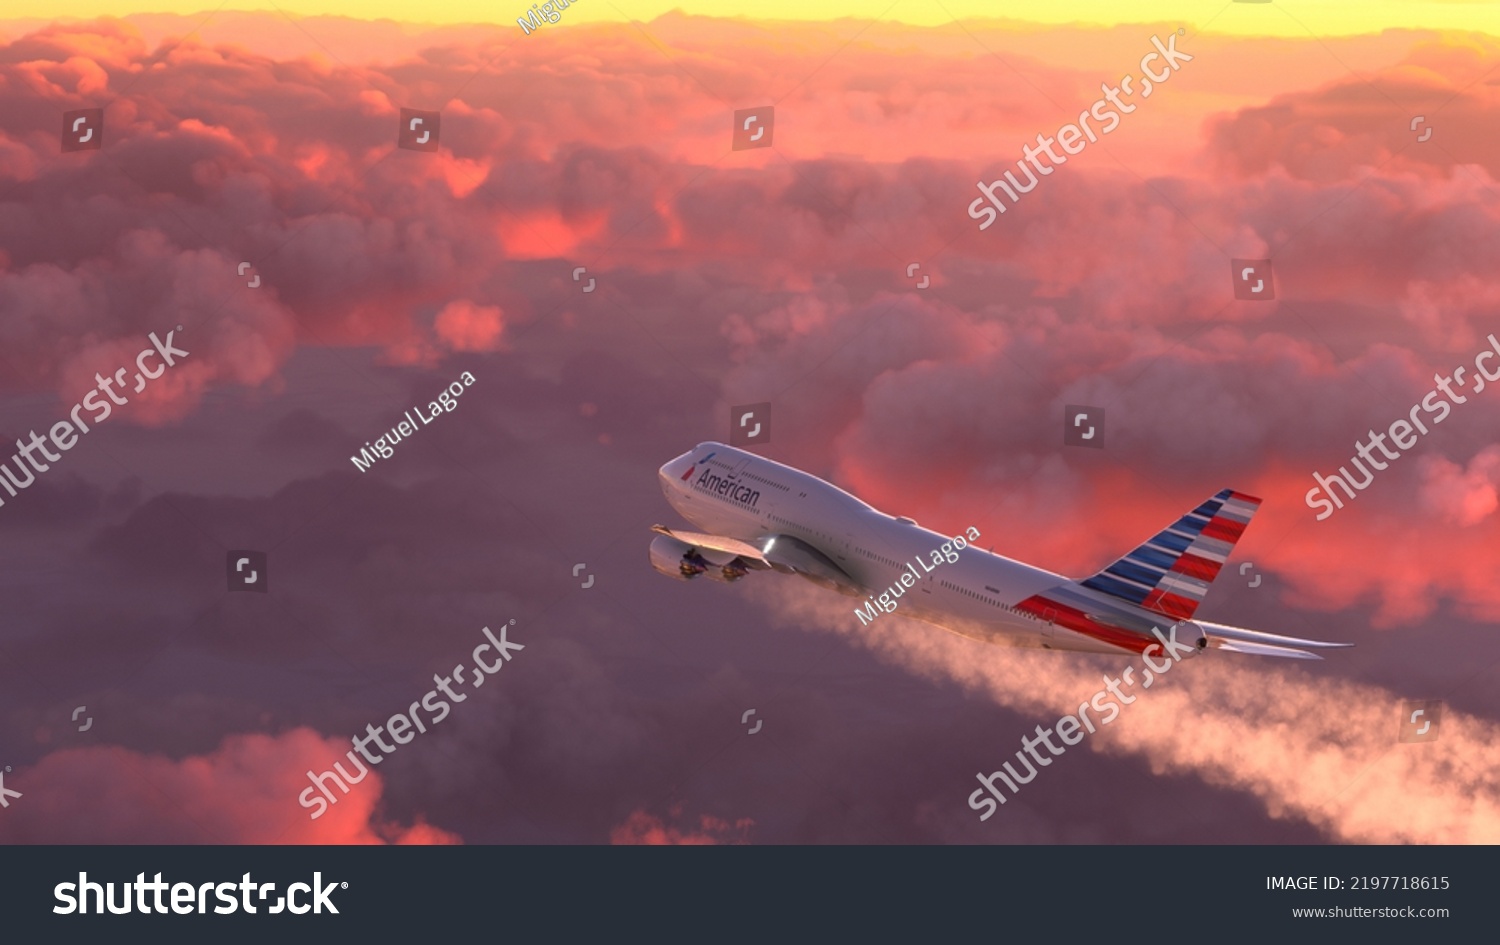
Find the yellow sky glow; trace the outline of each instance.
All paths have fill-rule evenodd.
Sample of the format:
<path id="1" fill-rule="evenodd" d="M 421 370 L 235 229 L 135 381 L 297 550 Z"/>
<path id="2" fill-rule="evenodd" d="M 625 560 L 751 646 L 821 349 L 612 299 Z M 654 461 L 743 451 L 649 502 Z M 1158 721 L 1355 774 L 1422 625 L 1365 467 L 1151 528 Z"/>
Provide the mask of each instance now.
<path id="1" fill-rule="evenodd" d="M 1325 36 L 1373 33 L 1392 28 L 1471 30 L 1500 35 L 1500 2 L 1420 2 L 1416 0 L 1275 0 L 1266 3 L 1237 0 L 1140 0 L 1122 5 L 1116 0 L 1054 0 L 1045 4 L 1008 4 L 991 0 L 794 0 L 578 0 L 565 11 L 561 25 L 606 21 L 649 20 L 676 9 L 690 14 L 772 20 L 880 19 L 922 26 L 940 26 L 955 19 L 1001 17 L 1043 24 L 1080 23 L 1109 26 L 1124 22 L 1178 22 L 1195 32 L 1202 30 L 1232 35 Z M 532 0 L 435 0 L 425 3 L 396 0 L 228 0 L 223 10 L 279 10 L 299 16 L 336 15 L 368 20 L 387 19 L 413 23 L 448 24 L 479 22 L 509 24 L 530 8 Z M 147 13 L 206 14 L 215 8 L 214 0 L 6 0 L 4 19 L 86 18 Z"/>

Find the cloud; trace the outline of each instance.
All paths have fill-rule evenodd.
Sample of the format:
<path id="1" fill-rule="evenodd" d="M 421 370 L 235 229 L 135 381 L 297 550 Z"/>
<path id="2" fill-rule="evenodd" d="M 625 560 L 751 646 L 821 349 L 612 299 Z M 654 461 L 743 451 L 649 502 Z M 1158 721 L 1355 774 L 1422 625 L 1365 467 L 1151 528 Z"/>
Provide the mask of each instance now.
<path id="1" fill-rule="evenodd" d="M 668 823 L 644 810 L 635 810 L 620 824 L 610 831 L 610 844 L 615 845 L 714 845 L 728 843 L 746 843 L 755 822 L 742 817 L 733 823 L 705 814 L 699 816 L 696 827 L 681 828 Z M 671 809 L 670 816 L 674 821 L 682 821 L 682 811 L 680 805 Z"/>
<path id="2" fill-rule="evenodd" d="M 1500 505 L 1500 446 L 1490 446 L 1476 454 L 1466 467 L 1439 456 L 1423 457 L 1421 461 L 1422 476 L 1421 503 L 1446 523 L 1462 527 L 1473 526 L 1488 518 Z"/>
<path id="3" fill-rule="evenodd" d="M 1492 177 L 1500 175 L 1500 165 L 1493 153 L 1491 129 L 1500 113 L 1500 90 L 1481 79 L 1491 70 L 1497 50 L 1494 39 L 1476 34 L 1465 41 L 1429 38 L 1415 43 L 1396 61 L 1373 76 L 1346 74 L 1319 86 L 1284 93 L 1268 101 L 1215 117 L 1208 126 L 1210 156 L 1219 170 L 1247 177 L 1261 176 L 1278 166 L 1298 178 L 1328 182 L 1357 178 L 1361 170 L 1379 167 L 1391 173 L 1414 173 L 1431 179 L 1458 172 L 1470 162 Z"/>
<path id="4" fill-rule="evenodd" d="M 963 34 L 875 24 L 852 46 L 838 24 L 785 25 L 787 41 L 766 49 L 756 25 L 690 17 L 563 31 L 504 46 L 500 28 L 421 29 L 320 18 L 299 21 L 335 58 L 270 16 L 214 16 L 194 39 L 192 20 L 53 25 L 0 48 L 0 392 L 8 431 L 44 426 L 96 381 L 176 324 L 189 356 L 69 456 L 70 467 L 0 510 L 13 541 L 0 688 L 55 701 L 58 687 L 110 689 L 139 743 L 46 753 L 11 777 L 41 813 L 22 838 L 261 839 L 307 779 L 337 756 L 313 731 L 352 731 L 393 704 L 363 676 L 415 685 L 495 614 L 537 615 L 576 587 L 568 568 L 601 547 L 599 598 L 553 610 L 522 671 L 311 826 L 291 803 L 290 835 L 333 839 L 724 840 L 756 838 L 1051 841 L 1206 836 L 1412 840 L 1493 838 L 1492 706 L 1470 703 L 1444 717 L 1453 757 L 1389 747 L 1395 673 L 1433 683 L 1457 648 L 1437 628 L 1494 618 L 1495 400 L 1476 397 L 1330 522 L 1315 523 L 1302 495 L 1372 428 L 1384 428 L 1495 331 L 1500 226 L 1489 40 L 1401 33 L 1320 42 L 1218 39 L 1104 143 L 1076 157 L 983 234 L 964 213 L 979 180 L 1060 121 L 1142 54 L 1141 29 L 1024 29 L 984 23 Z M 632 532 L 662 513 L 654 469 L 689 443 L 723 434 L 730 404 L 771 400 L 776 416 L 772 456 L 830 478 L 884 509 L 953 533 L 976 523 L 999 552 L 1071 575 L 1095 570 L 1225 485 L 1267 499 L 1236 555 L 1266 574 L 1261 629 L 1382 643 L 1313 670 L 1201 660 L 1143 702 L 1055 774 L 1061 800 L 1017 797 L 1004 824 L 978 825 L 937 771 L 999 763 L 991 726 L 1052 714 L 1099 685 L 1089 665 L 940 642 L 876 641 L 892 670 L 838 704 L 813 677 L 803 729 L 777 725 L 791 762 L 701 773 L 689 809 L 741 812 L 733 821 L 663 810 L 662 793 L 739 714 L 716 690 L 755 692 L 732 668 L 767 658 L 758 623 L 788 584 L 755 585 L 732 607 L 710 589 L 655 583 Z M 347 453 L 458 374 L 478 375 L 461 408 L 367 475 L 351 478 Z M 728 153 L 728 100 L 779 87 L 775 151 Z M 274 546 L 275 600 L 223 594 L 224 548 Z M 105 102 L 106 153 L 58 154 L 59 113 Z M 1227 257 L 1274 255 L 1277 303 L 1232 302 Z M 429 155 L 394 148 L 397 108 L 443 108 L 442 149 Z M 1107 450 L 1064 450 L 1059 425 L 1070 402 L 1108 408 Z M 1420 145 L 1387 98 L 1445 101 Z M 909 696 L 938 706 L 893 727 L 887 685 L 925 679 Z M 0 719 L 21 746 L 37 731 L 73 732 L 32 707 Z M 1403 782 L 1442 803 L 1397 809 Z M 569 273 L 585 263 L 600 290 L 585 297 Z M 94 815 L 75 780 L 114 802 Z M 1349 79 L 1340 61 L 1370 64 L 1369 81 Z M 234 791 L 251 799 L 243 817 L 221 805 Z M 904 275 L 920 259 L 928 290 Z M 621 654 L 653 672 L 619 672 Z"/>
<path id="5" fill-rule="evenodd" d="M 230 735 L 212 752 L 175 759 L 113 746 L 77 748 L 52 752 L 9 778 L 8 786 L 22 791 L 12 815 L 0 821 L 0 839 L 10 843 L 133 843 L 304 844 L 460 843 L 459 837 L 420 820 L 405 827 L 378 817 L 383 779 L 376 771 L 315 821 L 296 802 L 308 782 L 305 771 L 321 771 L 348 750 L 346 744 L 301 727 L 276 736 L 260 734 Z"/>
<path id="6" fill-rule="evenodd" d="M 443 307 L 434 320 L 434 329 L 439 339 L 455 352 L 482 352 L 496 350 L 503 330 L 503 316 L 499 306 L 479 306 L 467 300 L 454 300 Z"/>

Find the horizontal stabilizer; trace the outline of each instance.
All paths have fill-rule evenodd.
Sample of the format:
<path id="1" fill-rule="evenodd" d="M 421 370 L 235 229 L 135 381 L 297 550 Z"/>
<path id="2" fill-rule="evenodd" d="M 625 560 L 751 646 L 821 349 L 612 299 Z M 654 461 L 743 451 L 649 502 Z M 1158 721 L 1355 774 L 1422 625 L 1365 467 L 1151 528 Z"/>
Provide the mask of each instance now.
<path id="1" fill-rule="evenodd" d="M 1346 648 L 1355 645 L 1350 643 L 1328 642 L 1280 635 L 1202 621 L 1197 621 L 1211 640 L 1222 639 L 1237 642 L 1261 644 L 1279 647 Z"/>
<path id="2" fill-rule="evenodd" d="M 1322 656 L 1300 649 L 1256 643 L 1210 639 L 1210 645 L 1218 649 L 1231 652 L 1262 656 L 1306 660 L 1322 660 Z"/>

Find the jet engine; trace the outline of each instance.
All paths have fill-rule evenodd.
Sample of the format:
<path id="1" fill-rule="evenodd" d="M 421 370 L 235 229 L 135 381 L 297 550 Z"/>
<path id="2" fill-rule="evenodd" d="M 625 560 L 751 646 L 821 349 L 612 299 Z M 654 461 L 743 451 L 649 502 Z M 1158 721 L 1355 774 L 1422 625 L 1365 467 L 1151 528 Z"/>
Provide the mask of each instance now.
<path id="1" fill-rule="evenodd" d="M 737 580 L 745 575 L 750 568 L 736 555 L 712 551 L 705 551 L 666 535 L 658 535 L 650 544 L 649 553 L 652 566 L 658 572 L 678 580 L 689 580 L 705 573 L 712 579 L 728 582 Z"/>

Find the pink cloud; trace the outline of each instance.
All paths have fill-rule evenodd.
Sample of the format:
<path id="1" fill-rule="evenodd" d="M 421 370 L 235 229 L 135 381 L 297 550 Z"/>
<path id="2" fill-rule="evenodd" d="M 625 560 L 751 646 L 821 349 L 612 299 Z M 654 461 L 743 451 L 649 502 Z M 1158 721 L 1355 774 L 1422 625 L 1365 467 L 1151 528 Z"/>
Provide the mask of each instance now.
<path id="1" fill-rule="evenodd" d="M 177 759 L 112 746 L 66 749 L 45 756 L 35 764 L 8 777 L 7 786 L 24 794 L 10 816 L 0 819 L 0 840 L 11 843 L 167 843 L 322 844 L 459 843 L 461 838 L 419 819 L 409 827 L 382 819 L 377 811 L 383 788 L 382 776 L 372 771 L 366 780 L 314 821 L 298 803 L 298 794 L 308 786 L 307 770 L 321 771 L 347 750 L 347 742 L 324 738 L 309 729 L 300 728 L 275 736 L 256 734 L 228 736 L 214 752 Z"/>
<path id="2" fill-rule="evenodd" d="M 502 310 L 497 306 L 482 306 L 460 298 L 449 303 L 436 315 L 434 329 L 439 339 L 453 351 L 481 352 L 496 350 L 504 327 Z"/>
<path id="3" fill-rule="evenodd" d="M 1439 456 L 1424 457 L 1421 462 L 1422 474 L 1421 500 L 1424 507 L 1434 512 L 1447 524 L 1465 527 L 1476 525 L 1489 517 L 1500 505 L 1500 446 L 1492 445 L 1477 453 L 1465 467 Z"/>
<path id="4" fill-rule="evenodd" d="M 751 819 L 741 818 L 732 823 L 706 814 L 699 816 L 696 826 L 683 828 L 655 816 L 642 809 L 632 812 L 622 823 L 611 829 L 609 842 L 613 845 L 710 845 L 748 842 L 748 834 L 755 824 Z M 672 807 L 670 818 L 675 821 L 682 821 L 681 805 Z"/>

